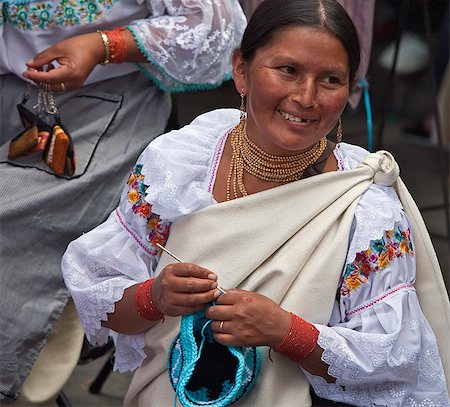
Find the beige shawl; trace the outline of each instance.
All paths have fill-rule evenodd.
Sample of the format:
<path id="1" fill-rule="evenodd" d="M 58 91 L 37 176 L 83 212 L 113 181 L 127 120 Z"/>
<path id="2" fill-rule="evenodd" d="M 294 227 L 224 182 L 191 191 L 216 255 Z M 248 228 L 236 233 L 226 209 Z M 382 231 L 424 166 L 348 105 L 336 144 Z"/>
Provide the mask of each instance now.
<path id="1" fill-rule="evenodd" d="M 437 259 L 421 217 L 412 199 L 398 176 L 398 165 L 388 152 L 378 152 L 367 156 L 356 169 L 344 172 L 330 172 L 272 189 L 243 198 L 205 208 L 172 225 L 167 247 L 183 260 L 199 264 L 219 274 L 219 284 L 225 288 L 236 287 L 261 293 L 268 296 L 285 308 L 315 323 L 328 324 L 348 247 L 349 233 L 357 201 L 372 183 L 395 186 L 411 220 L 415 238 L 418 270 L 417 287 L 422 308 L 439 339 L 439 347 L 447 375 L 450 376 L 450 355 L 442 349 L 450 340 L 450 306 Z M 125 405 L 154 406 L 173 406 L 174 394 L 167 375 L 167 349 L 179 329 L 180 318 L 166 318 L 166 322 L 149 330 L 145 337 L 147 358 L 135 374 L 125 400 Z M 289 406 L 293 404 L 303 406 L 311 405 L 308 382 L 299 367 L 282 356 L 272 353 L 273 363 L 267 359 L 267 349 L 263 348 L 261 371 L 254 388 L 235 406 Z M 163 253 L 157 272 L 173 260 Z"/>

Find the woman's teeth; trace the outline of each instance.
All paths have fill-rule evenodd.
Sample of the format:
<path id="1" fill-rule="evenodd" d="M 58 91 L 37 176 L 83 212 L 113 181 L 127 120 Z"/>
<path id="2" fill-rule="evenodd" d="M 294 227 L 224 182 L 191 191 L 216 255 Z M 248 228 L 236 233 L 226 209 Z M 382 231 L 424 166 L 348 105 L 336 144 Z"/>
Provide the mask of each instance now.
<path id="1" fill-rule="evenodd" d="M 315 121 L 314 119 L 303 119 L 292 115 L 286 112 L 281 112 L 280 110 L 281 115 L 287 120 L 296 122 L 301 123 L 311 123 Z"/>

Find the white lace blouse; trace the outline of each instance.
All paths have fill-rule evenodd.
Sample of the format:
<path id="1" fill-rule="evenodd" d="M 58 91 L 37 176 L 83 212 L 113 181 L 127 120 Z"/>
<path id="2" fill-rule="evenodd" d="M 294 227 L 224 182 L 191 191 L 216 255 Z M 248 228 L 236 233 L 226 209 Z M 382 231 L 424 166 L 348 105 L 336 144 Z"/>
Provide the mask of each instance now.
<path id="1" fill-rule="evenodd" d="M 414 287 L 415 269 L 413 233 L 393 188 L 373 185 L 363 195 L 356 210 L 346 262 L 337 294 L 333 313 L 328 325 L 315 325 L 320 332 L 319 345 L 324 349 L 323 360 L 329 364 L 329 374 L 337 379 L 335 384 L 330 384 L 320 377 L 304 372 L 318 395 L 325 398 L 362 406 L 382 405 L 395 406 L 450 406 L 442 366 L 433 332 L 422 314 Z M 215 176 L 228 132 L 239 121 L 239 111 L 232 109 L 220 109 L 199 116 L 190 125 L 156 138 L 142 153 L 125 186 L 120 204 L 107 221 L 70 244 L 63 258 L 62 266 L 64 278 L 72 296 L 89 340 L 94 343 L 106 342 L 110 331 L 100 325 L 114 309 L 114 303 L 121 299 L 125 288 L 152 277 L 160 255 L 155 243 L 164 244 L 169 234 L 171 223 L 197 210 L 216 203 L 212 194 Z M 116 339 L 115 369 L 122 371 L 137 369 L 145 357 L 143 335 L 114 334 Z M 368 152 L 360 147 L 342 143 L 334 151 L 341 172 L 354 168 Z"/>
<path id="2" fill-rule="evenodd" d="M 228 76 L 231 69 L 231 54 L 239 44 L 246 25 L 246 19 L 238 0 L 91 0 L 87 2 L 83 0 L 0 0 L 0 75 L 12 73 L 21 78 L 22 72 L 26 69 L 25 62 L 55 43 L 72 36 L 98 30 L 106 30 L 121 26 L 127 26 L 133 34 L 139 48 L 149 62 L 141 64 L 127 63 L 97 66 L 87 79 L 86 84 L 124 75 L 134 71 L 140 70 L 161 88 L 172 92 L 206 88 L 217 86 Z"/>

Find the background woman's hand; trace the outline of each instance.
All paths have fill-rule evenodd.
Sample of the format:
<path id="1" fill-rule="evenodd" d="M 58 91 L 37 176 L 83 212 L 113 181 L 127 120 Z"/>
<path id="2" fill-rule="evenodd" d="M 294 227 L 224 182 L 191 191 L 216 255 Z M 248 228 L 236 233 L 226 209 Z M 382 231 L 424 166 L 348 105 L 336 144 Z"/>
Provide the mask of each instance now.
<path id="1" fill-rule="evenodd" d="M 280 344 L 288 332 L 291 320 L 291 315 L 277 304 L 267 297 L 257 293 L 240 290 L 227 290 L 226 294 L 220 296 L 216 301 L 214 306 L 209 307 L 206 313 L 206 317 L 213 320 L 212 327 L 216 341 L 224 345 L 245 346 L 267 346 L 275 348 Z"/>
<path id="2" fill-rule="evenodd" d="M 26 62 L 28 69 L 23 74 L 23 76 L 37 83 L 45 83 L 50 84 L 53 91 L 63 91 L 61 84 L 63 82 L 66 89 L 75 89 L 81 87 L 96 65 L 104 61 L 105 51 L 103 42 L 99 33 L 91 33 L 82 35 L 75 36 L 57 43 L 38 54 L 32 59 Z"/>
<path id="3" fill-rule="evenodd" d="M 152 286 L 151 295 L 153 303 L 162 314 L 170 316 L 178 316 L 197 312 L 219 296 L 220 292 L 217 288 L 217 276 L 210 271 L 197 265 L 190 263 L 174 263 L 166 266 L 158 276 Z"/>

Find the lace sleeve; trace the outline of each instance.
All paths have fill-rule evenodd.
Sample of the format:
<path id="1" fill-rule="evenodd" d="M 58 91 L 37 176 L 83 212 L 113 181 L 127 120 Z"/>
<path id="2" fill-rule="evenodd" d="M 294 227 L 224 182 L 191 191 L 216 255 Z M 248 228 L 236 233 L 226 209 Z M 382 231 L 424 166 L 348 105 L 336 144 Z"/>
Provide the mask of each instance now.
<path id="1" fill-rule="evenodd" d="M 231 63 L 231 56 L 234 50 L 239 44 L 246 25 L 246 20 L 238 0 L 200 0 L 196 1 L 186 0 L 147 0 L 153 15 L 147 19 L 134 21 L 128 27 L 133 34 L 140 50 L 146 57 L 149 63 L 140 65 L 141 70 L 155 82 L 161 89 L 174 92 L 210 88 L 221 84 L 224 79 L 228 79 Z"/>
<path id="2" fill-rule="evenodd" d="M 101 225 L 70 243 L 62 259 L 62 270 L 65 283 L 73 299 L 87 338 L 93 344 L 102 344 L 106 342 L 110 334 L 110 329 L 101 326 L 101 321 L 107 320 L 107 314 L 114 311 L 115 303 L 121 299 L 125 289 L 148 278 L 151 260 L 147 253 L 134 242 L 117 222 L 113 214 Z M 144 344 L 143 335 L 119 335 L 116 344 L 116 354 L 126 354 L 130 356 L 128 360 L 116 356 L 115 368 L 122 371 L 135 369 L 142 361 L 144 357 L 143 348 Z M 126 343 L 125 349 L 121 349 L 120 343 Z M 129 336 L 128 340 L 120 337 Z"/>
<path id="3" fill-rule="evenodd" d="M 154 276 L 154 270 L 159 259 L 160 252 L 155 243 L 165 244 L 169 233 L 170 223 L 161 219 L 152 213 L 151 206 L 144 200 L 146 187 L 141 173 L 142 165 L 138 163 L 133 169 L 123 190 L 120 205 L 104 223 L 70 243 L 62 259 L 62 269 L 64 280 L 77 308 L 77 311 L 89 342 L 96 344 L 105 343 L 110 335 L 115 339 L 115 369 L 120 371 L 135 370 L 145 358 L 143 334 L 129 335 L 113 333 L 107 328 L 101 327 L 101 321 L 107 320 L 107 314 L 114 311 L 116 302 L 121 299 L 126 288 Z"/>
<path id="4" fill-rule="evenodd" d="M 328 373 L 337 379 L 335 384 L 329 384 L 322 378 L 305 372 L 315 391 L 320 397 L 359 406 L 387 405 L 392 406 L 448 406 L 449 402 L 443 369 L 435 337 L 421 310 L 414 287 L 415 277 L 415 260 L 412 240 L 407 220 L 403 213 L 402 220 L 393 224 L 393 229 L 385 232 L 375 240 L 370 241 L 368 248 L 350 257 L 355 259 L 346 265 L 339 294 L 340 300 L 336 302 L 334 313 L 329 326 L 315 325 L 320 332 L 318 344 L 324 349 L 322 358 L 329 366 Z"/>

